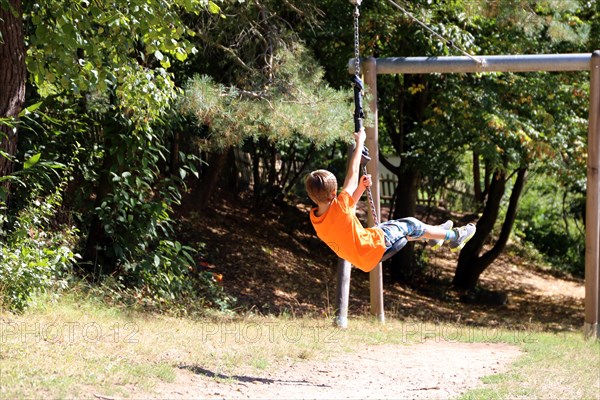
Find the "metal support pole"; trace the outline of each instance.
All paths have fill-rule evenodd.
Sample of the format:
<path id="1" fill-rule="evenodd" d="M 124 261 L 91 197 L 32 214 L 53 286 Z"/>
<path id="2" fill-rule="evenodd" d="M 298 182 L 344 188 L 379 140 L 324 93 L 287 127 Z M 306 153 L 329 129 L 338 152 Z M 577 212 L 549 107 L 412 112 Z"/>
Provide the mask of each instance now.
<path id="1" fill-rule="evenodd" d="M 334 324 L 339 328 L 347 328 L 348 324 L 348 309 L 350 285 L 351 269 L 352 267 L 350 263 L 342 258 L 338 258 L 337 269 L 337 282 L 336 299 L 337 305 Z"/>
<path id="2" fill-rule="evenodd" d="M 377 74 L 399 74 L 454 73 L 508 72 L 564 71 L 587 71 L 590 67 L 590 53 L 575 53 L 571 54 L 527 55 L 507 55 L 473 56 L 482 62 L 480 64 L 467 56 L 425 57 L 401 57 L 377 58 Z M 354 67 L 352 59 L 348 65 L 349 72 L 353 75 Z"/>
<path id="3" fill-rule="evenodd" d="M 584 333 L 586 337 L 600 339 L 600 249 L 600 123 L 600 51 L 595 51 L 591 56 L 590 99 L 588 141 L 586 212 L 586 241 L 585 264 L 585 312 Z"/>
<path id="4" fill-rule="evenodd" d="M 374 184 L 371 188 L 375 208 L 374 213 L 380 221 L 380 196 L 379 183 L 378 160 L 378 126 L 377 121 L 378 117 L 377 100 L 377 65 L 375 57 L 368 57 L 362 64 L 362 68 L 364 75 L 365 85 L 371 97 L 369 106 L 374 123 L 372 127 L 366 127 L 366 146 L 369 150 L 371 161 L 367 165 L 367 171 L 372 177 Z M 385 321 L 383 301 L 383 288 L 382 265 L 380 262 L 369 274 L 370 284 L 371 312 L 380 323 Z M 372 226 L 374 222 L 369 215 L 369 225 Z"/>
<path id="5" fill-rule="evenodd" d="M 348 312 L 351 272 L 352 267 L 351 263 L 342 258 L 338 258 L 337 267 L 336 306 L 334 324 L 336 327 L 344 329 L 348 327 Z M 348 145 L 346 161 L 347 159 L 346 168 L 347 170 L 351 156 L 354 151 L 354 144 Z"/>

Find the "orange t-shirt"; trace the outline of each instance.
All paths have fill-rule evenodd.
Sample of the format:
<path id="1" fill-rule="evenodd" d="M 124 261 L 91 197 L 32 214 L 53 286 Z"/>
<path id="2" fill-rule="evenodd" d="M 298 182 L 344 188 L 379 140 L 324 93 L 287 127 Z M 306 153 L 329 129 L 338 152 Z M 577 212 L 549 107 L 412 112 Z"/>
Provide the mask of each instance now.
<path id="1" fill-rule="evenodd" d="M 374 268 L 380 261 L 386 249 L 383 231 L 377 228 L 364 228 L 354 213 L 354 200 L 348 192 L 343 190 L 331 203 L 327 211 L 322 216 L 315 216 L 316 208 L 312 209 L 310 213 L 310 219 L 318 237 L 322 240 L 340 257 L 348 261 L 363 271 L 368 272 Z"/>

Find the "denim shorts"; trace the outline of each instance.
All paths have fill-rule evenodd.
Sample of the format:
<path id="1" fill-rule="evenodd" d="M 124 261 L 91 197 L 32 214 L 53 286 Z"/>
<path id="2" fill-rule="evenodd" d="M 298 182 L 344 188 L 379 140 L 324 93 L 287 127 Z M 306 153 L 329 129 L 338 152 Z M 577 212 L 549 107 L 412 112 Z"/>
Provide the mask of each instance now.
<path id="1" fill-rule="evenodd" d="M 387 221 L 380 223 L 377 227 L 381 229 L 384 233 L 386 249 L 391 248 L 394 243 L 405 237 L 410 240 L 418 240 L 425 234 L 425 228 L 423 223 L 417 219 L 412 217 L 411 217 Z"/>

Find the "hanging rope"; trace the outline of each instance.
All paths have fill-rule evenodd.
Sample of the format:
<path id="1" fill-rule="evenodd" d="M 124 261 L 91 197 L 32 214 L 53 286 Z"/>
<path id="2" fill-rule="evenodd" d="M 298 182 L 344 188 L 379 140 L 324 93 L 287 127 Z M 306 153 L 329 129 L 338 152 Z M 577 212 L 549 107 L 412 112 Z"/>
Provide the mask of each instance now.
<path id="1" fill-rule="evenodd" d="M 362 103 L 363 82 L 360 78 L 359 29 L 359 25 L 360 7 L 362 0 L 349 0 L 354 6 L 354 73 L 352 80 L 354 91 L 355 113 L 354 111 L 355 133 L 363 128 L 364 114 Z M 410 18 L 447 45 L 454 48 L 472 60 L 481 65 L 485 64 L 484 60 L 476 58 L 459 47 L 454 44 L 453 41 L 447 39 L 433 30 L 407 10 L 392 0 L 387 0 L 394 6 L 400 10 Z M 369 202 L 369 206 L 374 225 L 378 225 L 378 220 L 371 188 L 367 186 L 366 191 Z M 363 149 L 361 164 L 363 171 L 366 176 L 367 172 L 366 164 L 371 160 L 368 149 L 365 145 Z"/>
<path id="2" fill-rule="evenodd" d="M 354 73 L 352 80 L 354 91 L 355 113 L 354 111 L 355 132 L 359 132 L 363 128 L 364 114 L 362 103 L 362 92 L 364 87 L 360 75 L 359 32 L 360 0 L 351 1 L 355 5 L 354 12 Z M 370 187 L 366 187 L 366 191 L 369 202 L 369 207 L 374 225 L 378 225 L 379 224 L 372 192 Z M 368 149 L 365 145 L 362 152 L 361 167 L 362 165 L 363 175 L 367 175 L 367 170 L 366 165 L 371 160 Z"/>
<path id="3" fill-rule="evenodd" d="M 479 59 L 473 56 L 459 47 L 454 44 L 453 41 L 447 39 L 433 30 L 427 25 L 414 16 L 414 15 L 402 7 L 392 0 L 388 0 L 391 4 L 400 10 L 410 18 L 432 34 L 442 41 L 448 46 L 454 48 L 472 60 L 476 62 L 481 65 L 485 65 L 485 60 Z"/>

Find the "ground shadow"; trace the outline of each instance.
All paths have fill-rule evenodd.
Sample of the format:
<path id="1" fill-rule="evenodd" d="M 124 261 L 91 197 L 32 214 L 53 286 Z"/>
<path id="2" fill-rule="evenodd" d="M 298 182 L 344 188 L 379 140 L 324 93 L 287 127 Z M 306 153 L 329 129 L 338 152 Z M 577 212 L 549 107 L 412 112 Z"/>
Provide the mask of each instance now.
<path id="1" fill-rule="evenodd" d="M 254 383 L 269 384 L 288 385 L 301 386 L 324 387 L 330 387 L 332 386 L 321 384 L 314 384 L 306 380 L 283 380 L 260 377 L 241 375 L 228 375 L 220 373 L 217 373 L 197 365 L 185 365 L 179 365 L 178 368 L 183 370 L 187 370 L 195 374 L 215 379 L 225 380 L 229 381 L 233 380 L 242 383 Z"/>

